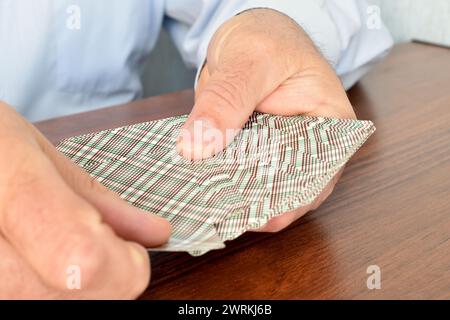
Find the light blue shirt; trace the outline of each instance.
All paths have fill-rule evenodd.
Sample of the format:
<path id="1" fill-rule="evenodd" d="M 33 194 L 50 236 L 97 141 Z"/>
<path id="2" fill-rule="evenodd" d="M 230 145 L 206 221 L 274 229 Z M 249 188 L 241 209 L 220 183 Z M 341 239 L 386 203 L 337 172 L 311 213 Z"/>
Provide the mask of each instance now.
<path id="1" fill-rule="evenodd" d="M 13 106 L 30 120 L 34 121 L 127 102 L 142 97 L 142 87 L 140 76 L 145 61 L 154 46 L 162 26 L 169 31 L 186 64 L 197 69 L 203 64 L 208 44 L 213 34 L 226 20 L 247 9 L 262 7 L 272 8 L 288 15 L 303 27 L 348 88 L 363 75 L 374 62 L 384 55 L 392 43 L 389 33 L 379 19 L 377 7 L 368 6 L 365 1 L 354 0 L 141 0 L 0 0 L 0 99 Z"/>

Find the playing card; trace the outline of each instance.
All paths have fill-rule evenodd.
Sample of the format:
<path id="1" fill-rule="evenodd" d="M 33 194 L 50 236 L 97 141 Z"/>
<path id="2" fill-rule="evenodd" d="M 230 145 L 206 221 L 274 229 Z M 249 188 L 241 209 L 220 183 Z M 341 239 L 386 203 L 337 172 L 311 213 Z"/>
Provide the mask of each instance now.
<path id="1" fill-rule="evenodd" d="M 286 117 L 255 113 L 228 147 L 213 157 L 204 160 L 192 161 L 183 158 L 176 153 L 176 140 L 187 116 L 175 117 L 128 126 L 70 138 L 62 141 L 57 148 L 101 183 L 118 194 L 125 200 L 137 207 L 168 219 L 172 225 L 173 233 L 168 243 L 156 249 L 163 251 L 187 251 L 196 256 L 213 249 L 223 248 L 225 241 L 234 239 L 246 231 L 263 226 L 269 219 L 313 202 L 331 179 L 376 129 L 371 121 L 333 119 L 299 116 Z"/>

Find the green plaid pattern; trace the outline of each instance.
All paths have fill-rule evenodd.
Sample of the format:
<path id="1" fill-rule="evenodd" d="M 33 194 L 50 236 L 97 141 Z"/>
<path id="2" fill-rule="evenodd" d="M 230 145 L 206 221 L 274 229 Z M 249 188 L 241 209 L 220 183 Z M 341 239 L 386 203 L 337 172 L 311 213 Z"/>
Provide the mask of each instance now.
<path id="1" fill-rule="evenodd" d="M 187 117 L 182 116 L 128 126 L 70 138 L 62 141 L 57 148 L 64 154 L 104 185 L 138 208 L 162 216 L 171 222 L 173 229 L 172 237 L 167 244 L 156 249 L 162 251 L 187 251 L 193 255 L 199 255 L 213 249 L 223 248 L 225 241 L 235 239 L 247 230 L 263 226 L 269 219 L 313 202 L 331 179 L 375 130 L 373 122 L 298 116 L 286 117 L 255 113 L 231 144 L 224 150 L 212 158 L 199 161 L 190 161 L 179 156 L 175 150 L 176 138 Z"/>

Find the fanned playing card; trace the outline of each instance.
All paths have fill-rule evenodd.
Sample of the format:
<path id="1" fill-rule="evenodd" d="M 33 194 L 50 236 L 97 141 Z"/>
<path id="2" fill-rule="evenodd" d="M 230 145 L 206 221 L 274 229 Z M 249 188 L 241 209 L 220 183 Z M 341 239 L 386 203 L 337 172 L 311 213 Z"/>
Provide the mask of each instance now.
<path id="1" fill-rule="evenodd" d="M 123 127 L 70 138 L 62 141 L 57 147 L 60 151 L 108 188 L 116 192 L 125 200 L 137 207 L 168 219 L 172 225 L 173 233 L 168 243 L 156 250 L 165 251 L 187 251 L 193 255 L 199 255 L 213 249 L 223 248 L 225 241 L 234 239 L 250 229 L 261 227 L 271 218 L 313 202 L 332 178 L 375 130 L 373 123 L 369 121 L 335 119 L 299 116 L 286 117 L 255 113 L 233 141 L 226 149 L 209 159 L 194 161 L 187 160 L 177 154 L 175 146 L 177 137 L 188 116 L 180 116 Z"/>

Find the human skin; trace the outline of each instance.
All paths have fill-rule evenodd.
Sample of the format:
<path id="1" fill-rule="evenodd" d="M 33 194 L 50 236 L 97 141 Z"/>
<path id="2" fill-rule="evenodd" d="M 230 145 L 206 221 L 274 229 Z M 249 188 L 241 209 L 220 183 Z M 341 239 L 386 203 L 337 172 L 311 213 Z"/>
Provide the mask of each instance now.
<path id="1" fill-rule="evenodd" d="M 199 159 L 209 157 L 230 143 L 234 136 L 226 133 L 231 131 L 237 133 L 254 111 L 280 115 L 303 115 L 350 119 L 356 119 L 355 114 L 339 79 L 332 68 L 317 50 L 308 36 L 294 21 L 282 14 L 270 9 L 256 9 L 244 12 L 225 23 L 216 33 L 211 41 L 208 49 L 207 60 L 201 72 L 196 90 L 196 102 L 179 138 L 178 149 L 179 153 L 189 158 Z M 261 228 L 254 231 L 276 232 L 282 230 L 307 212 L 317 208 L 331 193 L 343 170 L 341 170 L 312 204 L 274 218 Z M 212 130 L 222 133 L 218 135 L 194 134 L 194 128 L 201 128 L 205 131 Z"/>
<path id="2" fill-rule="evenodd" d="M 159 245 L 167 241 L 172 230 L 168 222 L 152 214 L 142 212 L 126 203 L 60 154 L 33 126 L 5 103 L 0 103 L 0 227 L 0 298 L 135 298 L 148 286 L 150 275 L 150 262 L 145 248 Z M 207 61 L 201 73 L 196 91 L 195 105 L 185 127 L 188 132 L 198 120 L 204 128 L 213 128 L 222 132 L 230 128 L 236 133 L 254 110 L 275 114 L 288 115 L 300 114 L 344 118 L 356 117 L 338 78 L 300 27 L 288 17 L 273 10 L 255 9 L 243 13 L 229 20 L 215 33 L 208 50 Z M 234 136 L 223 135 L 223 141 L 187 141 L 185 135 L 178 141 L 178 151 L 186 157 L 201 158 L 210 156 L 228 144 Z M 311 209 L 315 208 L 328 196 L 337 180 L 336 176 L 316 202 L 309 206 L 273 219 L 259 231 L 279 231 Z M 67 288 L 67 272 L 72 265 L 80 267 L 81 288 L 73 291 Z"/>

